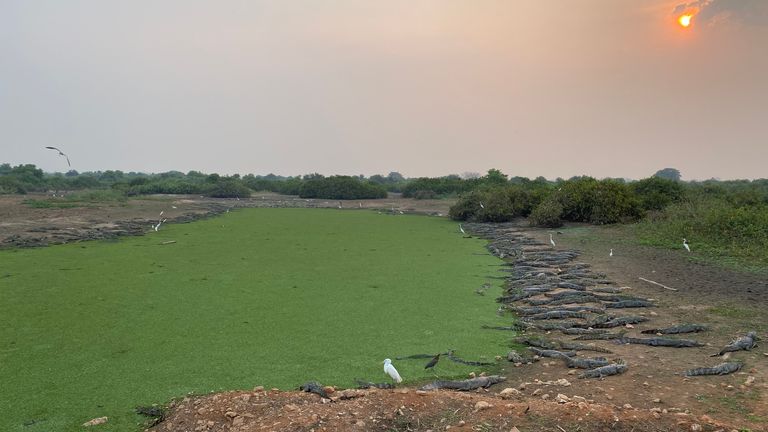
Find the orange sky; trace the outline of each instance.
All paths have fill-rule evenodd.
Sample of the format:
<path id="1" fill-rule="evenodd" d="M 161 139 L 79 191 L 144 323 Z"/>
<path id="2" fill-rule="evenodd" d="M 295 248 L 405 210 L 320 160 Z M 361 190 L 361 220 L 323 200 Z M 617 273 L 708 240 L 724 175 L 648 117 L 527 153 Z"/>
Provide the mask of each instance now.
<path id="1" fill-rule="evenodd" d="M 685 179 L 768 177 L 768 137 L 766 101 L 768 97 L 768 2 L 752 0 L 657 1 L 653 0 L 509 1 L 454 0 L 362 2 L 352 0 L 292 1 L 151 2 L 147 0 L 119 4 L 96 1 L 26 2 L 20 0 L 0 3 L 0 163 L 34 163 L 48 170 L 62 170 L 61 161 L 42 147 L 50 144 L 67 150 L 77 170 L 113 169 L 151 171 L 170 170 L 294 175 L 312 172 L 368 175 L 396 170 L 408 176 L 441 175 L 498 168 L 511 175 L 561 177 L 579 175 L 642 178 L 664 167 L 680 168 Z M 680 10 L 693 7 L 701 11 L 688 30 L 677 25 Z"/>

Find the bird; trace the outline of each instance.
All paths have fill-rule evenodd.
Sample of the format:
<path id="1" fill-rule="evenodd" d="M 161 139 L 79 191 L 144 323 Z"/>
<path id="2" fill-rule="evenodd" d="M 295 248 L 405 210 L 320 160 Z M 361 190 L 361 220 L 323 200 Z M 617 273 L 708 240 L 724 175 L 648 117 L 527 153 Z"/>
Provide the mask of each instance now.
<path id="1" fill-rule="evenodd" d="M 339 209 L 342 209 L 343 208 L 342 203 L 343 202 L 339 201 L 338 206 Z"/>
<path id="2" fill-rule="evenodd" d="M 64 156 L 66 159 L 68 163 L 68 166 L 71 167 L 71 164 L 69 159 L 67 155 L 65 154 L 59 149 L 55 147 L 49 146 L 44 147 L 47 149 L 50 149 L 58 151 L 60 156 Z"/>
<path id="3" fill-rule="evenodd" d="M 424 368 L 425 370 L 428 369 L 432 369 L 434 373 L 434 368 L 438 362 L 440 358 L 441 353 L 439 353 L 429 361 Z"/>
<path id="4" fill-rule="evenodd" d="M 363 208 L 362 202 L 359 202 L 359 208 Z"/>
<path id="5" fill-rule="evenodd" d="M 163 219 L 159 221 L 157 225 L 154 226 L 154 230 L 157 232 L 162 223 L 163 223 L 168 219 Z"/>
<path id="6" fill-rule="evenodd" d="M 393 365 L 392 364 L 391 359 L 388 358 L 384 360 L 384 372 L 388 375 L 397 383 L 401 383 L 402 379 L 400 375 Z"/>
<path id="7" fill-rule="evenodd" d="M 684 238 L 683 241 L 683 247 L 688 251 L 686 252 L 691 252 L 687 239 Z"/>
<path id="8" fill-rule="evenodd" d="M 459 224 L 459 229 L 462 234 L 466 234 L 464 229 L 463 228 L 461 224 Z"/>
<path id="9" fill-rule="evenodd" d="M 609 253 L 609 257 L 612 257 L 613 255 L 613 249 L 611 248 Z"/>
<path id="10" fill-rule="evenodd" d="M 556 248 L 556 244 L 551 233 L 550 232 L 549 238 L 550 236 L 550 243 L 554 249 L 555 246 Z"/>
<path id="11" fill-rule="evenodd" d="M 479 204 L 482 209 L 483 209 L 485 208 L 482 202 L 480 200 Z"/>

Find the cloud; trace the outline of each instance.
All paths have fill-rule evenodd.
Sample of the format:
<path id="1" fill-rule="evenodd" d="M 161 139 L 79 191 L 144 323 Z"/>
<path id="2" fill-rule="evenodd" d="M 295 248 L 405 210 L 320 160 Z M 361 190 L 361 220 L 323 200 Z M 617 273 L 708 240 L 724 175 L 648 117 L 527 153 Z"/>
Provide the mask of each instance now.
<path id="1" fill-rule="evenodd" d="M 704 22 L 712 22 L 718 20 L 736 20 L 747 24 L 764 26 L 768 24 L 768 1 L 764 0 L 696 0 L 686 3 L 680 3 L 674 9 L 673 13 L 677 14 L 690 10 L 697 10 L 697 20 Z"/>

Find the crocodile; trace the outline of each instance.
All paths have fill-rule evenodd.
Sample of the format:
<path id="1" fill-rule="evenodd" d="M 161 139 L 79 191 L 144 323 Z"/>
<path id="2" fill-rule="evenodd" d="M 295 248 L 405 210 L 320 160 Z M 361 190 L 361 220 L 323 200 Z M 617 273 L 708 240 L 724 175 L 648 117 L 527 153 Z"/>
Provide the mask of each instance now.
<path id="1" fill-rule="evenodd" d="M 589 358 L 573 358 L 564 356 L 560 357 L 565 361 L 567 368 L 595 369 L 594 368 L 610 365 L 610 363 L 607 359 L 603 357 Z"/>
<path id="2" fill-rule="evenodd" d="M 545 294 L 545 296 L 556 300 L 562 299 L 568 297 L 592 296 L 592 294 L 583 291 L 573 290 L 568 290 L 566 291 L 562 291 L 555 293 L 551 293 Z"/>
<path id="3" fill-rule="evenodd" d="M 473 366 L 487 366 L 492 365 L 495 363 L 476 361 L 470 361 L 462 359 L 453 355 L 453 350 L 452 350 L 444 354 L 450 360 L 457 363 Z"/>
<path id="4" fill-rule="evenodd" d="M 756 341 L 760 340 L 759 339 L 754 331 L 750 331 L 746 336 L 738 338 L 727 345 L 718 353 L 712 355 L 712 357 L 717 356 L 723 355 L 727 352 L 733 352 L 743 350 L 749 350 L 757 346 Z"/>
<path id="5" fill-rule="evenodd" d="M 533 327 L 537 329 L 546 331 L 553 330 L 559 330 L 562 328 L 573 327 L 579 325 L 579 323 L 572 321 L 554 321 L 552 322 L 544 322 L 528 323 Z"/>
<path id="6" fill-rule="evenodd" d="M 395 385 L 391 383 L 376 383 L 364 381 L 359 379 L 355 379 L 358 385 L 358 389 L 366 389 L 370 388 L 389 389 L 395 388 Z"/>
<path id="7" fill-rule="evenodd" d="M 575 290 L 582 292 L 585 291 L 586 288 L 582 285 L 570 282 L 559 282 L 557 285 L 558 288 L 562 288 L 566 289 Z"/>
<path id="8" fill-rule="evenodd" d="M 729 362 L 720 364 L 714 367 L 704 368 L 699 368 L 687 370 L 684 373 L 685 376 L 718 375 L 724 375 L 732 373 L 737 371 L 741 369 L 742 364 L 737 362 Z"/>
<path id="9" fill-rule="evenodd" d="M 513 363 L 521 363 L 525 364 L 535 362 L 533 361 L 538 361 L 538 358 L 532 357 L 527 357 L 522 355 L 516 351 L 510 351 L 507 355 L 507 360 Z"/>
<path id="10" fill-rule="evenodd" d="M 578 376 L 578 378 L 601 378 L 606 376 L 617 375 L 622 373 L 626 371 L 628 367 L 625 362 L 619 361 L 619 362 L 612 364 L 585 371 L 585 372 Z"/>
<path id="11" fill-rule="evenodd" d="M 506 296 L 497 297 L 496 302 L 501 303 L 510 303 L 514 302 L 533 296 L 533 293 L 527 293 L 524 292 Z"/>
<path id="12" fill-rule="evenodd" d="M 634 308 L 651 307 L 656 306 L 652 302 L 639 300 L 624 300 L 622 301 L 605 303 L 605 308 Z"/>
<path id="13" fill-rule="evenodd" d="M 595 334 L 603 334 L 609 331 L 605 329 L 583 328 L 571 327 L 573 328 L 564 328 L 560 329 L 561 332 L 568 335 L 574 335 Z"/>
<path id="14" fill-rule="evenodd" d="M 629 316 L 627 317 L 618 317 L 603 323 L 595 323 L 592 327 L 599 328 L 611 328 L 616 327 L 623 326 L 627 324 L 635 324 L 648 321 L 650 319 L 646 317 L 634 316 Z"/>
<path id="15" fill-rule="evenodd" d="M 695 324 L 684 324 L 681 325 L 665 328 L 643 330 L 641 333 L 646 334 L 674 334 L 691 333 L 695 333 L 708 330 L 706 326 Z"/>
<path id="16" fill-rule="evenodd" d="M 533 347 L 528 347 L 529 351 L 530 350 L 540 357 L 549 357 L 560 358 L 563 356 L 571 357 L 576 356 L 576 352 L 572 351 L 564 352 L 556 350 L 544 350 Z"/>
<path id="17" fill-rule="evenodd" d="M 695 340 L 681 339 L 657 338 L 639 338 L 626 337 L 615 340 L 617 343 L 634 344 L 640 344 L 652 346 L 671 347 L 675 348 L 694 347 L 699 347 L 704 345 Z"/>
<path id="18" fill-rule="evenodd" d="M 486 329 L 498 330 L 513 331 L 521 331 L 526 329 L 528 327 L 516 325 L 508 326 L 494 326 L 482 325 L 481 328 Z M 397 360 L 401 360 L 400 358 L 396 358 Z"/>
<path id="19" fill-rule="evenodd" d="M 304 384 L 299 387 L 299 389 L 305 392 L 309 392 L 317 394 L 321 396 L 322 398 L 329 399 L 329 397 L 322 385 L 314 381 L 312 381 Z"/>
<path id="20" fill-rule="evenodd" d="M 574 339 L 576 340 L 605 340 L 620 339 L 624 337 L 625 331 L 621 331 L 623 332 L 615 333 L 591 334 L 580 335 Z"/>
<path id="21" fill-rule="evenodd" d="M 482 388 L 487 388 L 495 384 L 505 381 L 506 377 L 494 375 L 493 376 L 479 377 L 471 379 L 459 381 L 448 381 L 438 380 L 423 386 L 418 390 L 424 391 L 442 389 L 451 389 L 463 391 L 467 391 Z"/>
<path id="22" fill-rule="evenodd" d="M 516 314 L 525 316 L 526 315 L 534 315 L 547 312 L 551 310 L 551 309 L 544 307 L 512 307 L 508 309 Z"/>
<path id="23" fill-rule="evenodd" d="M 603 293 L 609 293 L 616 294 L 624 292 L 625 288 L 617 287 L 596 287 L 591 290 L 596 292 Z"/>
<path id="24" fill-rule="evenodd" d="M 556 341 L 560 349 L 565 349 L 575 351 L 590 351 L 606 353 L 612 353 L 610 350 L 590 344 L 582 344 L 564 341 Z"/>
<path id="25" fill-rule="evenodd" d="M 564 319 L 565 318 L 587 318 L 587 314 L 583 312 L 579 312 L 559 310 L 552 311 L 536 314 L 529 317 L 529 319 L 534 320 Z"/>
<path id="26" fill-rule="evenodd" d="M 553 302 L 553 300 L 548 298 L 543 298 L 545 299 L 527 299 L 525 300 L 529 305 L 534 306 L 539 306 L 549 304 Z"/>
<path id="27" fill-rule="evenodd" d="M 551 341 L 542 338 L 538 338 L 520 337 L 515 340 L 515 342 L 544 349 L 555 349 L 559 347 L 557 341 Z"/>
<path id="28" fill-rule="evenodd" d="M 433 358 L 436 354 L 415 354 L 411 355 L 398 357 L 395 357 L 396 360 L 419 359 L 429 359 Z M 446 355 L 449 353 L 447 352 L 445 353 L 441 353 L 441 355 Z"/>
<path id="29" fill-rule="evenodd" d="M 571 296 L 551 301 L 549 304 L 553 306 L 571 304 L 596 303 L 601 302 L 598 298 L 593 295 L 587 294 L 588 295 L 576 296 Z"/>

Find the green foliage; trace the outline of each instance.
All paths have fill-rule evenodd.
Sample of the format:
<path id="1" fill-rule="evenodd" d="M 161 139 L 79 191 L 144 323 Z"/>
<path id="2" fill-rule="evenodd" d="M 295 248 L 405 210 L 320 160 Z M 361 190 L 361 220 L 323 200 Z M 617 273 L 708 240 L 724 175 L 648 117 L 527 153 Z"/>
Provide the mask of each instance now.
<path id="1" fill-rule="evenodd" d="M 768 205 L 741 206 L 737 208 L 725 199 L 703 198 L 699 196 L 689 201 L 671 205 L 652 217 L 641 222 L 638 226 L 639 233 L 643 241 L 649 244 L 680 248 L 682 243 L 682 238 L 687 238 L 696 253 L 714 257 L 723 256 L 733 257 L 746 264 L 766 267 L 768 263 Z"/>
<path id="2" fill-rule="evenodd" d="M 685 191 L 682 184 L 676 181 L 670 180 L 660 177 L 651 177 L 632 183 L 630 187 L 632 191 L 638 199 L 643 209 L 657 211 L 662 209 L 672 203 L 681 201 L 685 195 Z"/>
<path id="3" fill-rule="evenodd" d="M 415 197 L 416 193 L 427 194 L 443 197 L 453 196 L 470 190 L 477 184 L 477 180 L 462 180 L 461 178 L 453 176 L 446 176 L 448 177 L 430 178 L 425 177 L 414 179 L 407 183 L 402 189 L 403 197 L 410 198 Z"/>
<path id="4" fill-rule="evenodd" d="M 113 242 L 87 242 L 43 248 L 0 251 L 5 277 L 0 277 L 0 384 L 0 431 L 82 431 L 81 423 L 96 417 L 109 416 L 109 422 L 94 429 L 100 431 L 140 431 L 143 419 L 132 412 L 135 406 L 160 403 L 192 393 L 253 388 L 256 384 L 290 390 L 309 380 L 345 387 L 354 386 L 356 377 L 378 382 L 388 380 L 380 365 L 384 358 L 455 348 L 461 358 L 490 360 L 506 348 L 505 334 L 478 330 L 483 324 L 504 325 L 504 319 L 496 316 L 493 296 L 477 296 L 471 291 L 486 281 L 482 276 L 497 259 L 479 253 L 486 242 L 456 235 L 456 224 L 444 219 L 412 216 L 392 217 L 371 212 L 298 209 L 249 209 L 190 224 L 166 225 L 158 232 Z M 434 377 L 419 360 L 394 361 L 407 385 Z M 435 370 L 444 379 L 463 377 L 477 368 L 442 360 Z M 175 244 L 161 246 L 161 242 L 175 240 Z"/>
<path id="5" fill-rule="evenodd" d="M 563 207 L 556 199 L 552 198 L 550 199 L 546 199 L 537 206 L 531 213 L 529 217 L 529 223 L 534 226 L 553 228 L 561 227 L 563 223 L 561 216 L 563 213 Z"/>
<path id="6" fill-rule="evenodd" d="M 368 182 L 364 182 L 355 177 L 345 176 L 337 176 L 325 177 L 316 175 L 304 181 L 299 190 L 299 197 L 304 198 L 343 199 L 368 199 L 383 198 L 387 196 L 386 189 L 379 185 Z"/>
<path id="7" fill-rule="evenodd" d="M 467 220 L 483 222 L 502 222 L 509 221 L 517 217 L 527 216 L 538 203 L 538 197 L 531 190 L 519 185 L 512 185 L 474 191 L 460 196 L 456 204 L 449 209 L 449 216 L 455 220 Z"/>
<path id="8" fill-rule="evenodd" d="M 225 179 L 217 182 L 208 189 L 207 194 L 209 196 L 217 198 L 245 198 L 250 197 L 252 191 L 241 182 L 235 179 Z"/>
<path id="9" fill-rule="evenodd" d="M 661 178 L 673 181 L 680 181 L 681 177 L 680 171 L 674 168 L 665 168 L 660 170 L 655 173 L 653 177 Z"/>
<path id="10" fill-rule="evenodd" d="M 632 194 L 627 185 L 611 180 L 599 180 L 589 177 L 582 177 L 577 179 L 566 181 L 555 194 L 555 198 L 563 207 L 562 219 L 570 221 L 579 222 L 587 222 L 595 224 L 607 224 L 632 221 L 639 219 L 641 215 L 641 210 L 639 202 Z"/>

